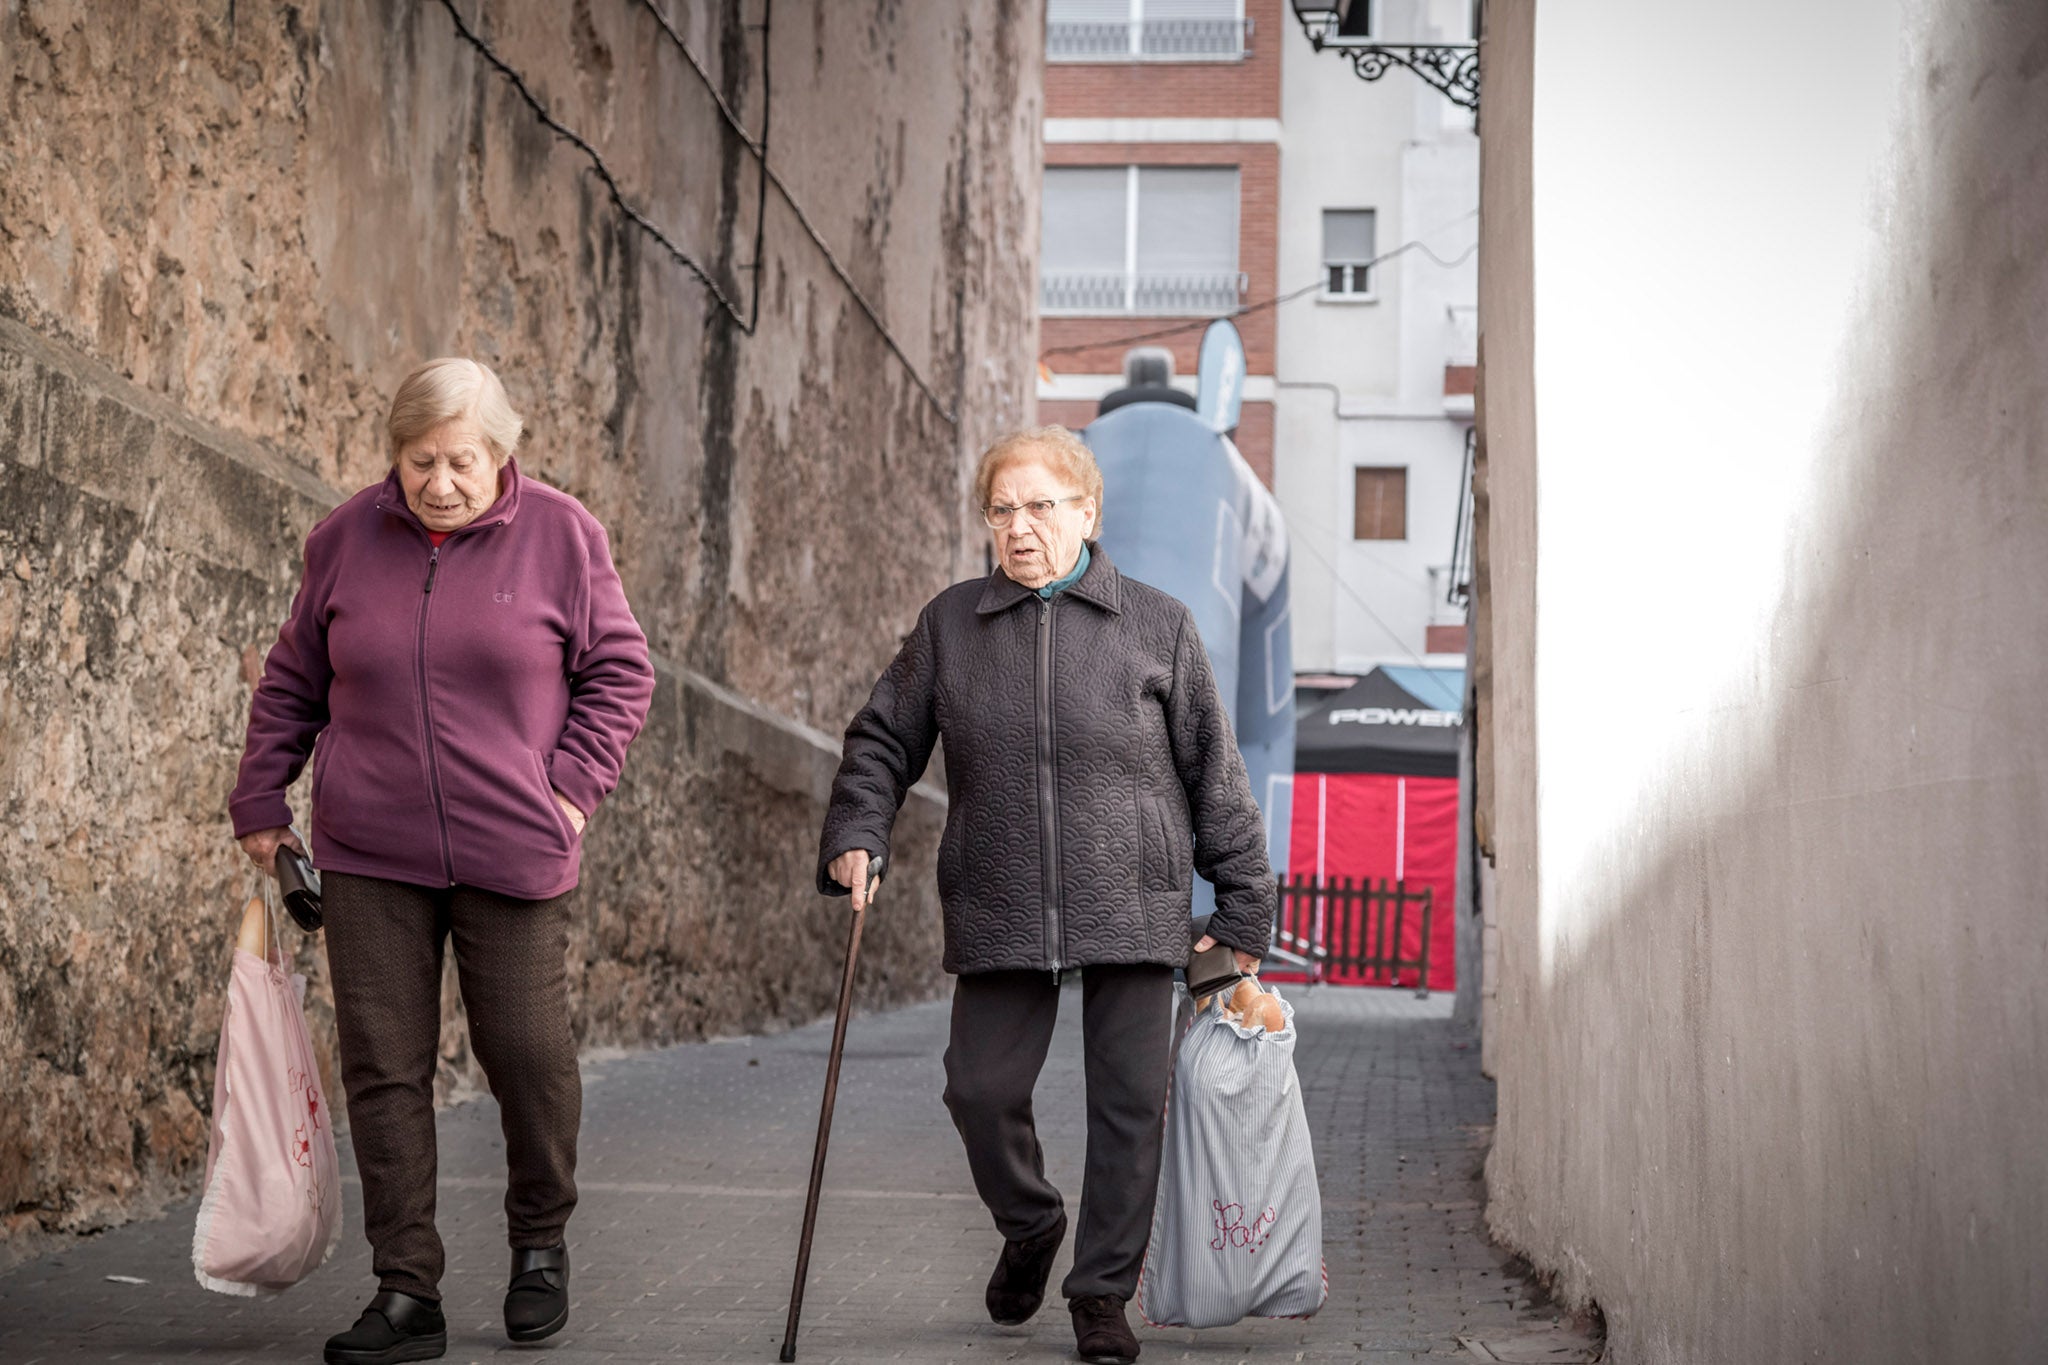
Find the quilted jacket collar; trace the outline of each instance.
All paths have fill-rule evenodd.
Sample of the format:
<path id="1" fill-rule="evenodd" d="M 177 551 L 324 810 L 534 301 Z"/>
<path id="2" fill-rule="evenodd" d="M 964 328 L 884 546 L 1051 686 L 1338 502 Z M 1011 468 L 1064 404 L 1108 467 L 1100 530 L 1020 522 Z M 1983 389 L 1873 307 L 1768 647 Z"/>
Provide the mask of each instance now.
<path id="1" fill-rule="evenodd" d="M 1121 576 L 1099 542 L 1089 541 L 1090 563 L 1080 579 L 1064 590 L 1064 594 L 1082 598 L 1113 614 L 1121 614 Z M 1013 582 L 999 566 L 990 575 L 976 609 L 978 615 L 995 614 L 1036 597 L 1036 591 Z"/>

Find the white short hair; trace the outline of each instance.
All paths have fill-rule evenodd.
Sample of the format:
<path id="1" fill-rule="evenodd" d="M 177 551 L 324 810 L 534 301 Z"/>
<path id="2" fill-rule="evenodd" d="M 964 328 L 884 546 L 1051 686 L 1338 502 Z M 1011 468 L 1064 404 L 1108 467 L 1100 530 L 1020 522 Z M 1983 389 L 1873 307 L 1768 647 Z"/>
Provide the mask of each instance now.
<path id="1" fill-rule="evenodd" d="M 475 422 L 490 447 L 495 463 L 501 467 L 517 448 L 524 428 L 523 417 L 512 408 L 502 382 L 489 367 L 465 357 L 440 357 L 420 364 L 402 380 L 394 397 L 387 421 L 390 459 L 395 463 L 402 448 L 449 420 L 468 418 Z"/>

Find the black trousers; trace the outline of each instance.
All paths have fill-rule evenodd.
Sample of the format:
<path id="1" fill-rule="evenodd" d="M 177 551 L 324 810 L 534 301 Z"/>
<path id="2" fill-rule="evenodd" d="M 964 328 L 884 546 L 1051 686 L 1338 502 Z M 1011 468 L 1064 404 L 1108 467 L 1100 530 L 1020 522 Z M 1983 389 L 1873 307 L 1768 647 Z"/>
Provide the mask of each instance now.
<path id="1" fill-rule="evenodd" d="M 1111 1295 L 1129 1301 L 1134 1295 L 1147 1245 L 1159 1171 L 1170 1052 L 1172 969 L 1160 964 L 1086 966 L 1081 970 L 1087 1116 L 1086 1164 L 1071 1272 L 1061 1288 L 1064 1296 Z M 1050 971 L 1001 971 L 958 976 L 947 1053 L 945 1102 L 964 1141 L 975 1186 L 1006 1241 L 1033 1237 L 1050 1229 L 1063 1210 L 1061 1194 L 1046 1180 L 1031 1101 L 1056 1022 L 1060 991 Z"/>
<path id="2" fill-rule="evenodd" d="M 571 893 L 545 901 L 522 900 L 468 887 L 441 889 L 329 871 L 323 878 L 326 947 L 333 987 L 351 1139 L 363 1188 L 365 1229 L 380 1287 L 436 1301 L 445 1253 L 435 1225 L 437 1158 L 432 1088 L 440 1037 L 443 948 L 452 935 L 472 1048 L 500 1105 L 510 1175 L 505 1203 L 510 1245 L 520 1249 L 558 1246 L 577 1197 L 574 1179 L 582 1094 L 568 1007 L 565 961 Z"/>

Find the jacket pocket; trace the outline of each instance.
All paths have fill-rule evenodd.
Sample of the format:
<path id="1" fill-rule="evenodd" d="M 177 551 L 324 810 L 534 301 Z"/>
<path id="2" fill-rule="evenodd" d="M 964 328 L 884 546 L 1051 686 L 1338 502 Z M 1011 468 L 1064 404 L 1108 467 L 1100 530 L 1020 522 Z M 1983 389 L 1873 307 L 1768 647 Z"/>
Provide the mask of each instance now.
<path id="1" fill-rule="evenodd" d="M 316 742 L 315 767 L 310 793 L 312 808 L 316 815 L 321 811 L 322 795 L 332 763 L 334 753 L 338 745 L 339 735 L 336 728 L 331 724 L 321 731 Z"/>
<path id="2" fill-rule="evenodd" d="M 563 838 L 565 848 L 572 848 L 581 836 L 557 800 L 546 767 L 544 756 L 537 751 L 528 749 L 530 765 L 536 777 L 539 797 L 551 816 L 554 826 Z"/>
<path id="3" fill-rule="evenodd" d="M 961 854 L 960 850 L 961 834 L 950 817 L 942 834 L 937 857 L 936 872 L 937 887 L 942 903 L 950 900 L 958 885 L 960 876 Z"/>
<path id="4" fill-rule="evenodd" d="M 1192 888 L 1192 843 L 1185 819 L 1178 818 L 1175 808 L 1150 793 L 1141 793 L 1139 800 L 1141 839 L 1141 888 L 1146 891 L 1180 891 Z"/>

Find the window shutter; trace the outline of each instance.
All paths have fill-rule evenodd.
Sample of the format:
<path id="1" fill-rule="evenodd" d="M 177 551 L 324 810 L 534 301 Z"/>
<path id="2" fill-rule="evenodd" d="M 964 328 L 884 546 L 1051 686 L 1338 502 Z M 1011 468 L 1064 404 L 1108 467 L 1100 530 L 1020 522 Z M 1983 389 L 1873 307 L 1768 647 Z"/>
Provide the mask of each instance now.
<path id="1" fill-rule="evenodd" d="M 1140 274 L 1236 274 L 1238 267 L 1238 171 L 1234 168 L 1192 167 L 1143 167 L 1139 173 L 1137 268 Z"/>
<path id="2" fill-rule="evenodd" d="M 1125 266 L 1126 195 L 1127 173 L 1124 167 L 1054 167 L 1045 169 L 1043 185 L 1043 232 L 1041 268 L 1045 275 L 1082 273 L 1123 275 Z"/>
<path id="3" fill-rule="evenodd" d="M 1143 0 L 1143 18 L 1146 23 L 1177 21 L 1235 21 L 1239 16 L 1238 0 Z"/>
<path id="4" fill-rule="evenodd" d="M 1135 304 L 1139 312 L 1162 314 L 1198 314 L 1230 311 L 1238 302 L 1238 171 L 1234 168 L 1194 167 L 1143 167 L 1138 174 Z"/>
<path id="5" fill-rule="evenodd" d="M 1357 467 L 1355 472 L 1354 540 L 1405 540 L 1406 467 Z"/>
<path id="6" fill-rule="evenodd" d="M 1325 209 L 1323 213 L 1323 260 L 1326 265 L 1361 264 L 1372 260 L 1376 253 L 1376 232 L 1375 211 L 1368 209 Z"/>
<path id="7" fill-rule="evenodd" d="M 1049 25 L 1129 23 L 1132 17 L 1132 0 L 1048 0 L 1047 15 Z"/>

